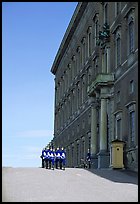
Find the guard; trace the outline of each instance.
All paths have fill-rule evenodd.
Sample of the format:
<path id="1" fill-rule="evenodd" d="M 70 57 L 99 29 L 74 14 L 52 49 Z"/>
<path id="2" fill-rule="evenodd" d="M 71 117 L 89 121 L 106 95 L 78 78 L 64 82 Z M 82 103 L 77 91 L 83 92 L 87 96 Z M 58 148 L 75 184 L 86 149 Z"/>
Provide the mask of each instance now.
<path id="1" fill-rule="evenodd" d="M 65 153 L 63 146 L 60 151 L 60 169 L 61 169 L 65 170 L 66 158 L 66 151 Z"/>
<path id="2" fill-rule="evenodd" d="M 45 153 L 44 155 L 45 151 L 45 148 L 43 148 L 42 151 L 42 153 L 40 157 L 42 160 L 42 168 L 44 168 L 44 159 Z"/>
<path id="3" fill-rule="evenodd" d="M 53 168 L 52 169 L 54 170 L 55 156 L 55 151 L 51 148 L 49 152 L 49 169 Z"/>
<path id="4" fill-rule="evenodd" d="M 50 157 L 49 152 L 50 152 L 50 148 L 48 147 L 45 148 L 45 151 L 44 155 L 45 153 L 44 159 L 45 163 L 44 161 L 45 165 L 45 168 L 48 169 L 49 161 Z"/>
<path id="5" fill-rule="evenodd" d="M 58 146 L 55 152 L 55 161 L 56 169 L 58 169 L 58 163 L 59 165 L 59 169 L 60 167 L 60 150 Z"/>

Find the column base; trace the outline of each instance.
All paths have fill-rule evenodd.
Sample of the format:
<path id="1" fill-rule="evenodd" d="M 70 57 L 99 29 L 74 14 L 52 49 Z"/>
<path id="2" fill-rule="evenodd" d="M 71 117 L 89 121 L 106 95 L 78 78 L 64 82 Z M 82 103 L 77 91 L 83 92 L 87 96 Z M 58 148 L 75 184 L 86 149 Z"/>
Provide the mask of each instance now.
<path id="1" fill-rule="evenodd" d="M 91 155 L 91 168 L 93 169 L 97 169 L 98 167 L 98 156 L 94 154 L 95 155 Z"/>
<path id="2" fill-rule="evenodd" d="M 109 152 L 104 151 L 100 151 L 98 154 L 98 168 L 109 168 L 110 164 L 110 156 Z"/>

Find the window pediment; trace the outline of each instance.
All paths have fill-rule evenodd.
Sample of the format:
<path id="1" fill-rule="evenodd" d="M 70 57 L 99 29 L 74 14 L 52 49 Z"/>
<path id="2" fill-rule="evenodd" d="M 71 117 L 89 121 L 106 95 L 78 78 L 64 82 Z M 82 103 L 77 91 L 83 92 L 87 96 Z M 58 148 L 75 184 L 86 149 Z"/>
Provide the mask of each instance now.
<path id="1" fill-rule="evenodd" d="M 112 30 L 112 34 L 116 34 L 121 28 L 121 24 L 119 24 Z"/>

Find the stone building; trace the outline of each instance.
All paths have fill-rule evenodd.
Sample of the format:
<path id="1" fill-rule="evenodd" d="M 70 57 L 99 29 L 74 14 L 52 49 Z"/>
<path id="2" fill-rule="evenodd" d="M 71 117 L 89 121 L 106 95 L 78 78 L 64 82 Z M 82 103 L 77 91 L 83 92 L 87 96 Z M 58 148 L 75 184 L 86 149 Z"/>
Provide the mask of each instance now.
<path id="1" fill-rule="evenodd" d="M 55 147 L 62 146 L 66 149 L 67 155 L 67 167 L 80 167 L 82 163 L 82 159 L 84 159 L 89 148 L 92 158 L 93 168 L 107 168 L 111 166 L 111 141 L 118 139 L 125 142 L 124 151 L 126 160 L 125 167 L 137 171 L 138 165 L 138 2 L 79 2 L 72 17 L 52 66 L 51 71 L 55 76 L 55 109 L 54 134 L 53 143 Z"/>

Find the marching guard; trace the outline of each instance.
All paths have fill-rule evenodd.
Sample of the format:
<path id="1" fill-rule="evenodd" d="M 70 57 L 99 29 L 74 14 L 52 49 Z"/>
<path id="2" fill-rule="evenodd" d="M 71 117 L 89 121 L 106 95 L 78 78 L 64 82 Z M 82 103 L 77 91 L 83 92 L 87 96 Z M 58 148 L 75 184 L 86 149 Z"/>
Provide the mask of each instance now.
<path id="1" fill-rule="evenodd" d="M 61 169 L 65 170 L 66 158 L 66 152 L 65 152 L 63 147 L 62 146 L 60 153 L 60 169 Z"/>

